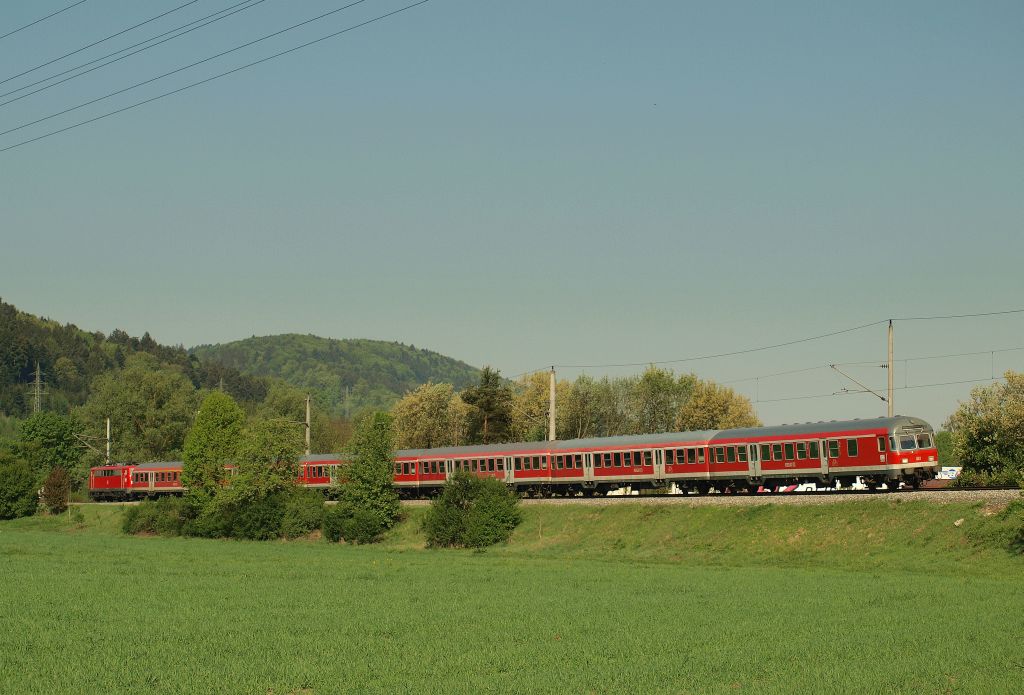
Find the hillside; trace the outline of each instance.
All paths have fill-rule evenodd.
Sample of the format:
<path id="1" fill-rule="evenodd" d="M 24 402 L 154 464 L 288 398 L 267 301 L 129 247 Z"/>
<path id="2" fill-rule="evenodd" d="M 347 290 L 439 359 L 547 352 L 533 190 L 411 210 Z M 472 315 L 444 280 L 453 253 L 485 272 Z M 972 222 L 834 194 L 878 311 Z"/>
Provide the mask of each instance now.
<path id="1" fill-rule="evenodd" d="M 32 397 L 30 387 L 37 363 L 41 371 L 45 390 L 42 404 L 45 409 L 63 413 L 86 402 L 96 377 L 121 368 L 130 356 L 137 353 L 149 353 L 162 364 L 180 368 L 196 388 L 220 386 L 241 402 L 259 402 L 266 396 L 267 384 L 263 381 L 217 365 L 203 365 L 180 346 L 165 346 L 158 343 L 147 333 L 138 339 L 117 328 L 107 335 L 101 332 L 89 332 L 69 323 L 64 324 L 21 311 L 0 299 L 0 416 L 22 417 L 32 411 Z"/>
<path id="2" fill-rule="evenodd" d="M 293 385 L 319 393 L 333 414 L 352 414 L 363 408 L 387 408 L 408 391 L 428 381 L 452 383 L 458 390 L 479 380 L 479 370 L 465 363 L 428 350 L 393 342 L 356 339 L 337 340 L 308 335 L 286 334 L 274 336 L 255 337 L 224 344 L 197 346 L 190 351 L 203 363 L 218 363 L 248 375 L 277 377 Z"/>

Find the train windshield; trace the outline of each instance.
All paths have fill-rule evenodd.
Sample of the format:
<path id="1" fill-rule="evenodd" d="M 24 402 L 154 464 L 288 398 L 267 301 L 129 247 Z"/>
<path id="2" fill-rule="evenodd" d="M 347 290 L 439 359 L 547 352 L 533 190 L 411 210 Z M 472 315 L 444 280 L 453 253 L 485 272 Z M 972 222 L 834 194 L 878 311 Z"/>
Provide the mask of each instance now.
<path id="1" fill-rule="evenodd" d="M 900 450 L 906 451 L 909 450 L 913 450 L 917 448 L 916 440 L 913 435 L 902 435 L 899 440 L 900 446 Z"/>
<path id="2" fill-rule="evenodd" d="M 932 447 L 931 438 L 929 434 L 919 434 L 917 437 L 917 447 L 923 449 Z"/>

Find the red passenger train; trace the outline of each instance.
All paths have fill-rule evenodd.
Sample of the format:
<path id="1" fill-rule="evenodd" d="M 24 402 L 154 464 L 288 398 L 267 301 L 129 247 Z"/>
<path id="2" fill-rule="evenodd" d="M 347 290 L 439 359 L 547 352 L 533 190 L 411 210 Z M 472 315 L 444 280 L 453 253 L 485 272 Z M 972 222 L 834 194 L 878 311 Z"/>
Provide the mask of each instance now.
<path id="1" fill-rule="evenodd" d="M 534 494 L 583 495 L 603 494 L 627 487 L 634 490 L 670 487 L 704 494 L 710 491 L 748 491 L 806 483 L 828 486 L 850 486 L 858 477 L 871 490 L 883 484 L 894 490 L 903 482 L 915 487 L 922 481 L 933 478 L 940 468 L 932 428 L 922 419 L 898 415 L 891 418 L 823 422 L 753 428 L 688 432 L 396 451 L 393 467 L 394 486 L 403 497 L 426 497 L 438 492 L 452 473 L 459 470 L 497 478 L 521 492 Z M 181 493 L 180 462 L 102 466 L 90 470 L 90 495 L 96 499 L 126 499 Z M 339 477 L 339 468 L 346 463 L 339 455 L 313 455 L 300 459 L 297 482 L 306 487 L 328 490 Z"/>

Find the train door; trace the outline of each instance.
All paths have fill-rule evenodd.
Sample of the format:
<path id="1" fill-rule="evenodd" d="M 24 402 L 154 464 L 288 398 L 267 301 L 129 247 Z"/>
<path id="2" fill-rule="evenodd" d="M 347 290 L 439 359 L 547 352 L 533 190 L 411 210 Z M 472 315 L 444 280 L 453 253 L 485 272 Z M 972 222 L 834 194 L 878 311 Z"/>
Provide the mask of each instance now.
<path id="1" fill-rule="evenodd" d="M 155 490 L 155 479 L 156 477 L 155 472 L 147 472 L 146 474 L 148 478 L 148 490 L 152 492 Z"/>
<path id="2" fill-rule="evenodd" d="M 748 474 L 751 479 L 758 479 L 761 475 L 761 467 L 759 457 L 759 448 L 757 444 L 748 445 Z"/>
<path id="3" fill-rule="evenodd" d="M 450 479 L 454 471 L 454 460 L 449 459 L 444 462 L 445 471 L 445 482 Z"/>
<path id="4" fill-rule="evenodd" d="M 665 477 L 664 450 L 660 449 L 656 449 L 654 452 L 654 456 L 653 460 L 654 464 L 654 480 L 663 480 Z"/>
<path id="5" fill-rule="evenodd" d="M 513 457 L 504 457 L 504 480 L 506 484 L 514 484 L 515 480 L 514 478 Z"/>
<path id="6" fill-rule="evenodd" d="M 584 480 L 589 482 L 595 480 L 593 465 L 593 454 L 589 453 L 583 454 Z"/>
<path id="7" fill-rule="evenodd" d="M 820 473 L 823 478 L 829 474 L 828 458 L 828 449 L 827 440 L 820 440 L 819 443 L 820 469 Z"/>

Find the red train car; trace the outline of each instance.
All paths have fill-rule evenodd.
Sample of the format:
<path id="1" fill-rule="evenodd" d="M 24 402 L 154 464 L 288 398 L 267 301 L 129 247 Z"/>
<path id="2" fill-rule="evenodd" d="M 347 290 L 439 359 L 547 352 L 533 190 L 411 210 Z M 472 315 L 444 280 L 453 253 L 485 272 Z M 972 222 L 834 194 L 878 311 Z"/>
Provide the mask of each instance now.
<path id="1" fill-rule="evenodd" d="M 894 490 L 903 482 L 914 486 L 933 477 L 940 470 L 933 429 L 923 420 L 899 415 L 892 418 L 823 422 L 741 429 L 667 433 L 543 442 L 518 443 L 396 451 L 393 466 L 394 485 L 403 498 L 435 495 L 454 472 L 460 470 L 498 479 L 521 492 L 536 494 L 585 494 L 606 493 L 621 489 L 665 488 L 670 486 L 699 493 L 780 488 L 802 483 L 849 486 L 859 479 L 872 490 L 883 484 Z M 183 492 L 180 462 L 95 467 L 90 473 L 90 494 L 96 499 L 125 499 Z M 343 478 L 344 457 L 330 454 L 303 457 L 297 467 L 297 484 L 326 491 Z"/>

